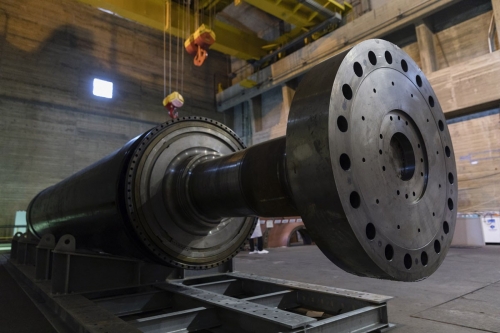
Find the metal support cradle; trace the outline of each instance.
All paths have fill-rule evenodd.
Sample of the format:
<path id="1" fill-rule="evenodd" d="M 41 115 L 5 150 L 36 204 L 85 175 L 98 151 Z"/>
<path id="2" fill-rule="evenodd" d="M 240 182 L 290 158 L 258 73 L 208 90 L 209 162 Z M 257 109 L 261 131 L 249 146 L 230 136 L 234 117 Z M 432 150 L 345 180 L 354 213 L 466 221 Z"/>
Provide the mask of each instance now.
<path id="1" fill-rule="evenodd" d="M 47 235 L 39 241 L 31 239 L 28 235 L 17 233 L 12 243 L 12 254 L 6 266 L 9 271 L 32 298 L 38 300 L 38 306 L 44 306 L 44 313 L 51 313 L 58 321 L 57 326 L 80 332 L 190 332 L 202 330 L 208 332 L 375 332 L 389 327 L 386 303 L 391 297 L 329 287 L 257 276 L 234 271 L 233 260 L 208 270 L 187 270 L 148 263 L 138 260 L 76 250 L 76 239 L 70 235 L 62 236 L 56 245 L 53 235 Z"/>

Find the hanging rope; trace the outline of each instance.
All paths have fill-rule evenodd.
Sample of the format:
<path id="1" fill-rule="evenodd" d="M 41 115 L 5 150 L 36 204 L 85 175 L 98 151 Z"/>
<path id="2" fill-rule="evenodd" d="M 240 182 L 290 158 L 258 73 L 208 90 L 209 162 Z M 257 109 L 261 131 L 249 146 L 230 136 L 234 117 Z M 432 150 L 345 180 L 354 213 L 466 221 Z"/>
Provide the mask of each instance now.
<path id="1" fill-rule="evenodd" d="M 172 93 L 172 82 L 171 84 L 172 78 L 171 80 L 172 76 L 171 70 L 172 64 L 171 57 L 172 51 L 171 53 L 172 45 L 172 20 L 171 9 L 172 5 L 171 0 L 168 1 L 169 11 L 168 9 L 169 17 L 169 94 Z"/>
<path id="2" fill-rule="evenodd" d="M 166 94 L 166 34 L 167 14 L 166 15 L 167 8 L 167 3 L 165 0 L 164 7 L 164 21 L 163 40 L 163 77 L 164 93 L 163 95 L 165 98 Z"/>

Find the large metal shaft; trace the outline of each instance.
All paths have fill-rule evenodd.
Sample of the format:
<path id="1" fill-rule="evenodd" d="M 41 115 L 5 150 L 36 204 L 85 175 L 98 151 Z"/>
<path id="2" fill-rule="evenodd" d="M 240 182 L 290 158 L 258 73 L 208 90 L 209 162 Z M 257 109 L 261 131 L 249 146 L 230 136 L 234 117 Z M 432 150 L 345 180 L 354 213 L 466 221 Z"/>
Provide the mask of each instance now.
<path id="1" fill-rule="evenodd" d="M 56 185 L 43 191 L 31 203 L 27 214 L 30 231 L 40 238 L 48 232 L 58 237 L 68 233 L 75 236 L 80 247 L 129 256 L 186 268 L 209 268 L 228 260 L 236 254 L 255 226 L 255 216 L 301 216 L 313 239 L 329 259 L 343 269 L 356 275 L 407 281 L 420 280 L 432 274 L 442 262 L 449 247 L 455 226 L 457 197 L 456 170 L 450 136 L 440 106 L 428 81 L 414 62 L 396 46 L 381 40 L 369 40 L 317 66 L 304 77 L 295 95 L 290 111 L 286 136 L 245 149 L 240 139 L 226 126 L 205 118 L 188 117 L 162 124 L 134 139 L 113 154 Z"/>

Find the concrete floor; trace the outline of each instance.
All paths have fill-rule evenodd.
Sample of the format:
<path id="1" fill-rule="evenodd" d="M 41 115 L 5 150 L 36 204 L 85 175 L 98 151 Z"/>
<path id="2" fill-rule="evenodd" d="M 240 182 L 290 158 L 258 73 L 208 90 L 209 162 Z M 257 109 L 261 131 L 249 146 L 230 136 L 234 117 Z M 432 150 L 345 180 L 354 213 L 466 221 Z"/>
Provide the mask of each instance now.
<path id="1" fill-rule="evenodd" d="M 422 332 L 449 333 L 500 332 L 500 246 L 488 246 L 481 248 L 452 248 L 440 268 L 429 278 L 423 281 L 411 283 L 389 281 L 358 277 L 344 272 L 328 260 L 315 245 L 287 248 L 269 249 L 269 254 L 250 254 L 243 252 L 236 257 L 235 266 L 237 271 L 284 279 L 387 295 L 395 297 L 388 303 L 389 321 L 398 325 L 391 332 L 418 333 Z"/>

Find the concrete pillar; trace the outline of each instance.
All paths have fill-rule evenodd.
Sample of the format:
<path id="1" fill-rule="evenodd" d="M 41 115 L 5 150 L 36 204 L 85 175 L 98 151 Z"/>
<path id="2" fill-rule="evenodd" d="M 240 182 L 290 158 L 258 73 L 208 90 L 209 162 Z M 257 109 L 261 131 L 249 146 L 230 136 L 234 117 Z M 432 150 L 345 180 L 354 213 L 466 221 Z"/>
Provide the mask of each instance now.
<path id="1" fill-rule="evenodd" d="M 496 29 L 497 38 L 500 45 L 500 0 L 492 0 L 493 11 L 495 19 Z"/>
<path id="2" fill-rule="evenodd" d="M 282 88 L 282 93 L 283 101 L 279 124 L 286 124 L 288 120 L 288 117 L 295 90 L 289 86 L 285 84 Z"/>
<path id="3" fill-rule="evenodd" d="M 428 24 L 423 21 L 416 25 L 416 30 L 417 40 L 419 48 L 421 61 L 422 71 L 427 75 L 438 69 L 437 62 L 436 54 L 434 44 L 434 35 Z"/>

